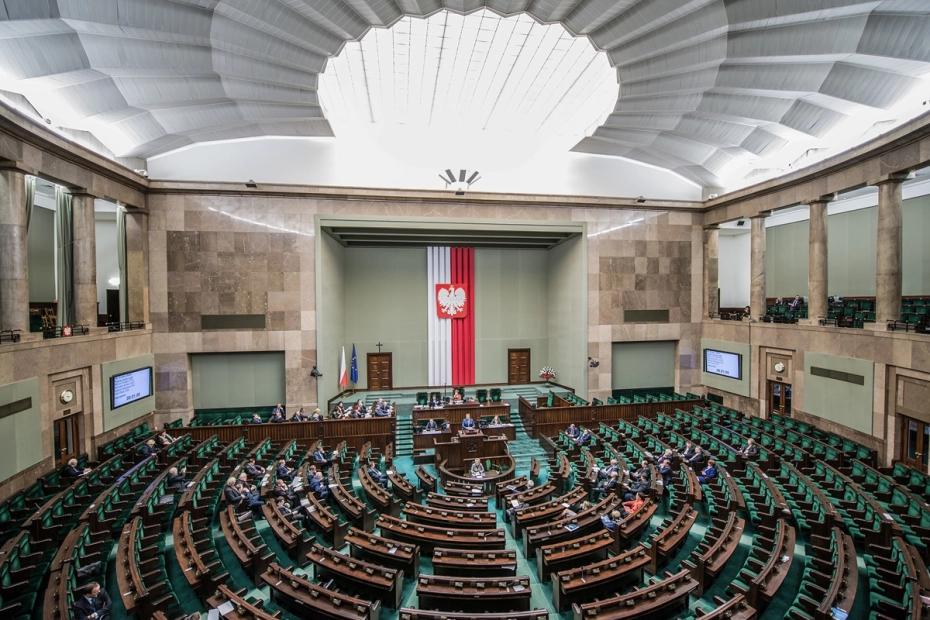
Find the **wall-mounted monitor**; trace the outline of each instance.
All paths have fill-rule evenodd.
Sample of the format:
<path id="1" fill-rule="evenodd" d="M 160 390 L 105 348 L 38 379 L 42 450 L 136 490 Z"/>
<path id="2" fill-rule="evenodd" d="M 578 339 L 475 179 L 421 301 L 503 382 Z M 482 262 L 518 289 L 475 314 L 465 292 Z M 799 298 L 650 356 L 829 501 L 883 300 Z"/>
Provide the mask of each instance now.
<path id="1" fill-rule="evenodd" d="M 742 355 L 729 352 L 711 349 L 704 349 L 704 371 L 708 373 L 730 378 L 741 380 L 741 367 Z"/>
<path id="2" fill-rule="evenodd" d="M 110 387 L 111 409 L 116 409 L 148 397 L 152 395 L 153 377 L 153 370 L 151 366 L 111 376 Z"/>

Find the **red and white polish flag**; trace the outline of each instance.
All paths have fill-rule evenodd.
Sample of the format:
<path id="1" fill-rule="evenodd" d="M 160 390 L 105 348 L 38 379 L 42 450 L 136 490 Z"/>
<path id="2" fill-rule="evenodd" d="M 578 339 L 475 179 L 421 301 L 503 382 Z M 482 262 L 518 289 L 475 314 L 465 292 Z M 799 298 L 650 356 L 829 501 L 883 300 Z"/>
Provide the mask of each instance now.
<path id="1" fill-rule="evenodd" d="M 428 381 L 430 386 L 469 385 L 475 382 L 475 352 L 474 303 L 472 293 L 474 289 L 474 248 L 427 247 L 429 308 L 428 317 Z"/>

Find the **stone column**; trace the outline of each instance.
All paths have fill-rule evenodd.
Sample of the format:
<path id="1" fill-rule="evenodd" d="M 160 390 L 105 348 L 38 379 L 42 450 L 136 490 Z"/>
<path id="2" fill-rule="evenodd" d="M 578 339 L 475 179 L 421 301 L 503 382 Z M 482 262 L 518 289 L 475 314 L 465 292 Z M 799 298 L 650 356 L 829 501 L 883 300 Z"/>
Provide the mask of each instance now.
<path id="1" fill-rule="evenodd" d="M 147 213 L 131 209 L 126 212 L 126 233 L 127 289 L 128 320 L 149 323 L 149 277 L 148 254 L 148 228 Z"/>
<path id="2" fill-rule="evenodd" d="M 879 187 L 877 235 L 876 288 L 876 325 L 883 330 L 885 321 L 899 319 L 901 314 L 902 278 L 902 184 L 909 175 L 894 174 L 873 183 Z"/>
<path id="3" fill-rule="evenodd" d="M 72 190 L 72 215 L 73 239 L 72 254 L 75 318 L 75 324 L 84 325 L 94 329 L 97 325 L 98 307 L 98 298 L 96 264 L 95 211 L 94 196 L 78 190 Z"/>
<path id="4" fill-rule="evenodd" d="M 712 314 L 716 314 L 719 309 L 719 248 L 718 244 L 719 230 L 719 225 L 712 225 L 704 228 L 703 233 L 703 298 L 704 302 L 703 313 L 705 318 Z"/>
<path id="5" fill-rule="evenodd" d="M 809 232 L 808 315 L 810 324 L 817 324 L 820 317 L 826 317 L 828 312 L 827 296 L 828 295 L 828 203 L 833 200 L 833 195 L 822 197 L 808 203 L 810 209 Z"/>
<path id="6" fill-rule="evenodd" d="M 27 237 L 25 210 L 25 173 L 17 168 L 0 169 L 0 308 L 0 330 L 19 330 L 25 335 L 29 330 L 29 291 Z"/>
<path id="7" fill-rule="evenodd" d="M 750 275 L 750 307 L 751 315 L 756 321 L 766 313 L 766 303 L 765 260 L 766 246 L 765 220 L 771 212 L 764 212 L 751 218 L 751 252 Z"/>

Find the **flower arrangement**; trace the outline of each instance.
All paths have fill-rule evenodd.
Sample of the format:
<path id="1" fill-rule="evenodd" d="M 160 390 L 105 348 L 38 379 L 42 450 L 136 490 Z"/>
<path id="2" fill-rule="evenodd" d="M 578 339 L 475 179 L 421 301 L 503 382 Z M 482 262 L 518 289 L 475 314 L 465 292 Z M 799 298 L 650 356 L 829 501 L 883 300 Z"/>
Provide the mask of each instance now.
<path id="1" fill-rule="evenodd" d="M 548 366 L 543 367 L 539 373 L 539 377 L 547 381 L 554 379 L 556 375 L 556 373 L 552 367 Z"/>

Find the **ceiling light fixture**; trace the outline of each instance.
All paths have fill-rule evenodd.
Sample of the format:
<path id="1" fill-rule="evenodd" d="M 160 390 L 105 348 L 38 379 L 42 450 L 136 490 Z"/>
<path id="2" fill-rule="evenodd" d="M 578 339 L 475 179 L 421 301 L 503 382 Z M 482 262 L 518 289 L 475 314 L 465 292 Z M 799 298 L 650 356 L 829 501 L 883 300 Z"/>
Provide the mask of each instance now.
<path id="1" fill-rule="evenodd" d="M 445 184 L 445 189 L 454 188 L 456 196 L 464 196 L 466 189 L 481 179 L 479 171 L 472 171 L 470 175 L 468 170 L 464 169 L 460 169 L 457 178 L 450 168 L 443 171 L 445 172 L 438 174 Z"/>
<path id="2" fill-rule="evenodd" d="M 254 180 L 250 179 L 244 185 L 248 188 L 253 188 L 251 189 L 257 188 L 257 184 Z"/>

